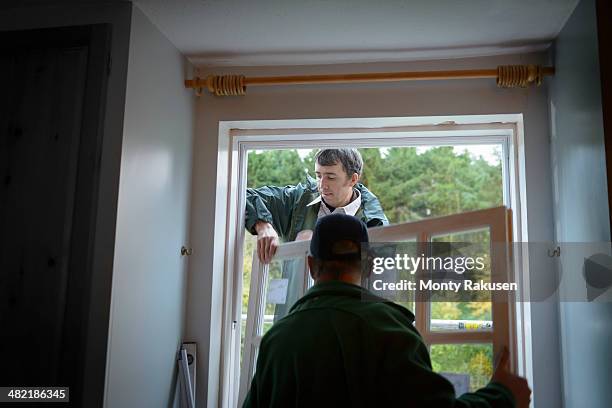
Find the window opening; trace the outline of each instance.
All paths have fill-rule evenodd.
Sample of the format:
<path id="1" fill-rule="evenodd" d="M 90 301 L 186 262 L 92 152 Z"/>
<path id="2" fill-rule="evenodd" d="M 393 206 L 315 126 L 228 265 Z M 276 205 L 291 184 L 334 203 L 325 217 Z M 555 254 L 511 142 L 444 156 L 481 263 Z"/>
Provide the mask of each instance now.
<path id="1" fill-rule="evenodd" d="M 390 224 L 413 222 L 508 204 L 507 184 L 507 144 L 501 139 L 493 143 L 481 143 L 433 145 L 366 147 L 359 149 L 364 160 L 364 169 L 360 181 L 378 197 Z M 300 244 L 288 249 L 285 254 L 279 253 L 269 266 L 259 266 L 256 254 L 256 237 L 245 233 L 243 262 L 240 360 L 243 373 L 245 364 L 254 365 L 258 342 L 275 320 L 285 315 L 292 304 L 308 287 L 305 259 L 307 246 Z M 247 158 L 247 187 L 255 188 L 267 185 L 295 185 L 314 176 L 314 155 L 318 149 L 276 149 L 272 150 L 249 150 Z M 468 391 L 478 388 L 492 367 L 492 342 L 475 343 L 471 341 L 459 344 L 431 343 L 432 363 L 436 371 L 445 372 L 458 390 Z M 474 333 L 473 327 L 485 332 L 493 331 L 492 306 L 490 299 L 483 298 L 468 302 L 431 301 L 427 307 L 428 322 L 427 331 L 444 335 L 465 332 Z M 490 242 L 488 229 L 481 228 L 471 231 L 453 232 L 430 237 L 432 241 L 477 243 L 481 246 Z M 301 284 L 292 291 L 284 286 L 282 270 L 302 275 Z M 260 285 L 267 294 L 258 293 L 259 304 L 248 296 L 255 285 L 251 282 L 255 268 L 260 268 Z M 414 297 L 397 301 L 415 313 L 416 306 Z M 247 389 L 255 367 L 251 367 L 248 378 L 240 378 L 241 389 Z M 248 320 L 249 310 L 261 310 L 261 321 Z M 246 340 L 251 350 L 244 352 L 247 333 L 256 333 L 255 337 Z M 488 264 L 483 276 L 485 279 L 490 268 Z M 410 241 L 409 237 L 403 235 L 403 242 Z M 387 239 L 393 240 L 392 232 Z"/>

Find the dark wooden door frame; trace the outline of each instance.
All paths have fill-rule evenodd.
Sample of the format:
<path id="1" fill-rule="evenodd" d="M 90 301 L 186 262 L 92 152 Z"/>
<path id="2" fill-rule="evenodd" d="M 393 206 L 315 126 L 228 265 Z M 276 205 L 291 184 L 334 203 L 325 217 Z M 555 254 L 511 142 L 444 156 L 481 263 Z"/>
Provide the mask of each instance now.
<path id="1" fill-rule="evenodd" d="M 101 164 L 110 59 L 112 26 L 107 23 L 93 25 L 51 28 L 6 32 L 2 32 L 3 41 L 0 50 L 11 51 L 79 47 L 87 47 L 86 81 L 82 109 L 75 196 L 71 231 L 68 279 L 65 304 L 64 325 L 62 329 L 61 364 L 59 378 L 62 385 L 70 385 L 70 406 L 79 407 L 84 400 L 95 401 L 95 406 L 102 406 L 105 375 L 104 371 L 106 356 L 106 339 L 96 339 L 97 350 L 92 350 L 88 336 L 91 324 L 104 325 L 103 333 L 108 333 L 111 287 L 92 288 L 92 276 L 95 245 L 98 195 L 101 170 Z M 92 294 L 93 290 L 106 292 L 102 297 L 107 302 L 102 308 L 105 312 L 105 321 L 89 322 Z M 96 384 L 94 388 L 95 395 L 83 395 L 84 381 Z"/>
<path id="2" fill-rule="evenodd" d="M 609 212 L 609 217 L 610 231 L 612 235 L 612 5 L 610 0 L 597 0 L 596 4 L 597 24 L 599 50 L 600 76 L 602 99 L 602 107 L 606 166 Z"/>
<path id="3" fill-rule="evenodd" d="M 65 358 L 72 363 L 66 365 L 66 375 L 71 375 L 79 393 L 83 392 L 83 380 L 86 375 L 93 375 L 101 382 L 100 395 L 96 398 L 102 407 L 105 373 L 87 373 L 85 356 L 89 348 L 87 344 L 88 339 L 90 310 L 92 286 L 92 276 L 94 256 L 95 232 L 100 175 L 108 78 L 110 66 L 111 28 L 108 24 L 78 28 L 87 30 L 88 56 L 87 79 L 82 116 L 81 137 L 76 188 L 74 221 L 72 233 L 70 269 L 75 272 L 69 275 L 66 317 L 72 317 L 73 328 L 66 323 L 64 332 Z M 95 352 L 105 359 L 106 349 Z M 78 344 L 70 344 L 70 338 L 78 338 Z M 97 322 L 94 324 L 105 324 L 108 332 L 108 319 L 104 322 Z M 82 400 L 83 395 L 75 395 L 77 403 Z M 106 297 L 110 306 L 110 287 Z"/>

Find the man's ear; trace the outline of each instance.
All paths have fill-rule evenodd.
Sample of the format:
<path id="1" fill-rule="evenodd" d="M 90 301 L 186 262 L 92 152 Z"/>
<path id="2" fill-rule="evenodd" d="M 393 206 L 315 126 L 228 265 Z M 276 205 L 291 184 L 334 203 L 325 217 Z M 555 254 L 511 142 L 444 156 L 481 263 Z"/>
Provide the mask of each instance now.
<path id="1" fill-rule="evenodd" d="M 309 270 L 310 275 L 312 279 L 316 281 L 316 278 L 314 270 L 315 269 L 314 267 L 315 261 L 313 257 L 309 256 L 307 258 L 307 262 Z"/>
<path id="2" fill-rule="evenodd" d="M 359 180 L 359 174 L 355 173 L 353 173 L 351 177 L 351 186 L 355 186 L 355 185 Z"/>

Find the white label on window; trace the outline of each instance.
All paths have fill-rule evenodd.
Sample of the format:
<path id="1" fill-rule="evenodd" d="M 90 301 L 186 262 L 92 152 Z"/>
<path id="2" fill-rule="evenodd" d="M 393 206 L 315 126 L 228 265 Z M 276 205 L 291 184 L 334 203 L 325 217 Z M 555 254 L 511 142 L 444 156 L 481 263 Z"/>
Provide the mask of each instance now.
<path id="1" fill-rule="evenodd" d="M 287 295 L 288 285 L 288 279 L 272 279 L 269 283 L 267 297 L 267 303 L 272 304 L 285 304 Z"/>

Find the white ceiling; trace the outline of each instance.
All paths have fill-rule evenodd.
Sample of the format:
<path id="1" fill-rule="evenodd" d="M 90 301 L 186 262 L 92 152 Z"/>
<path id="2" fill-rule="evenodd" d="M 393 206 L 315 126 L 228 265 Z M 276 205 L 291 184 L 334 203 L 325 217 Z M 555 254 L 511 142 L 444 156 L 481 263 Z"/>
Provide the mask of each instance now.
<path id="1" fill-rule="evenodd" d="M 450 58 L 515 53 L 545 49 L 556 36 L 579 0 L 294 0 L 136 0 L 136 4 L 182 53 L 198 66 L 292 65 Z"/>

